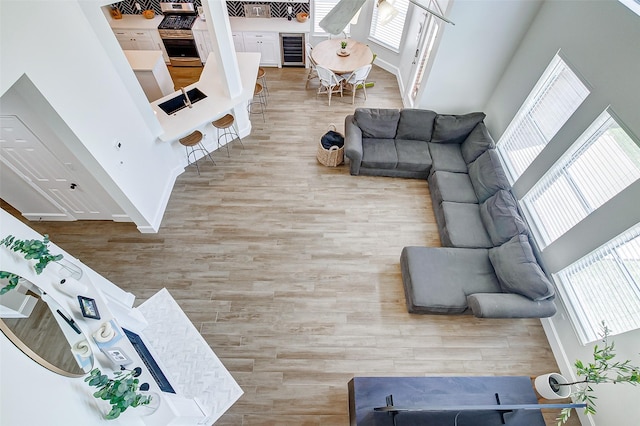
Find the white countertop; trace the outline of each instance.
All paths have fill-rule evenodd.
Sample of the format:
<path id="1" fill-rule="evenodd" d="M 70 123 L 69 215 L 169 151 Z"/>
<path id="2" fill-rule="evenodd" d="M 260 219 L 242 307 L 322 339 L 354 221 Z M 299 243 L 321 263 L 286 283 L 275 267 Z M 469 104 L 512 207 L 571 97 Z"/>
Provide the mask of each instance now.
<path id="1" fill-rule="evenodd" d="M 260 60 L 260 54 L 251 52 L 236 52 L 243 90 L 240 95 L 233 98 L 229 97 L 221 83 L 222 79 L 221 75 L 222 71 L 218 66 L 215 54 L 211 53 L 201 74 L 199 81 L 186 87 L 185 90 L 197 88 L 208 97 L 193 104 L 193 108 L 185 108 L 169 116 L 157 105 L 182 94 L 179 90 L 150 104 L 164 132 L 158 137 L 162 140 L 170 142 L 184 136 L 210 122 L 221 117 L 237 105 L 252 99 Z"/>
<path id="2" fill-rule="evenodd" d="M 123 14 L 121 19 L 110 19 L 109 24 L 112 29 L 119 29 L 123 30 L 132 29 L 156 29 L 159 25 L 164 17 L 163 15 L 157 15 L 152 19 L 147 19 L 140 15 L 133 15 Z"/>
<path id="3" fill-rule="evenodd" d="M 303 23 L 298 22 L 294 17 L 290 22 L 285 18 L 251 18 L 229 17 L 231 30 L 235 32 L 257 31 L 262 32 L 291 33 L 301 33 L 310 32 L 310 19 Z M 206 22 L 198 18 L 193 27 L 194 30 L 207 30 Z"/>
<path id="4" fill-rule="evenodd" d="M 232 32 L 241 32 L 252 31 L 265 32 L 288 33 L 306 33 L 311 31 L 311 20 L 301 23 L 294 18 L 290 21 L 285 18 L 252 18 L 230 17 L 229 19 Z M 111 19 L 109 23 L 112 29 L 130 30 L 133 29 L 156 29 L 163 19 L 163 15 L 157 15 L 152 19 L 147 19 L 140 15 L 128 15 L 124 14 L 121 19 Z M 198 17 L 194 23 L 193 30 L 207 30 L 206 22 Z"/>
<path id="5" fill-rule="evenodd" d="M 164 62 L 163 54 L 162 51 L 142 50 L 123 50 L 124 53 L 131 67 L 135 71 L 153 71 L 159 61 Z"/>

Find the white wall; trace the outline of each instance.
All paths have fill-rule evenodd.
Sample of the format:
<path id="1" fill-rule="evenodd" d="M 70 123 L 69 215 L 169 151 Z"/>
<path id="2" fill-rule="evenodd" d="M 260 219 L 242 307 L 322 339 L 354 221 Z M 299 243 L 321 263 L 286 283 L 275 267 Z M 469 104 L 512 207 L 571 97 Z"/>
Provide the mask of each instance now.
<path id="1" fill-rule="evenodd" d="M 611 105 L 615 113 L 633 134 L 640 136 L 640 50 L 637 45 L 640 38 L 640 18 L 616 0 L 603 0 L 579 2 L 548 0 L 544 4 L 484 109 L 487 114 L 487 124 L 492 135 L 498 139 L 554 55 L 559 49 L 570 65 L 585 79 L 591 91 L 584 103 L 547 147 L 514 188 L 521 196 L 607 106 Z M 544 263 L 552 273 L 561 265 L 595 248 L 614 235 L 640 221 L 640 181 L 630 187 L 549 247 L 542 254 Z M 597 413 L 592 424 L 624 426 L 637 424 L 640 413 L 640 388 L 622 385 L 599 385 L 597 389 Z M 575 359 L 592 360 L 592 345 L 582 346 L 578 341 L 563 306 L 559 304 L 559 313 L 543 324 L 563 374 L 573 374 Z M 613 337 L 621 359 L 631 359 L 640 365 L 640 329 Z M 586 426 L 592 420 L 582 420 Z"/>
<path id="2" fill-rule="evenodd" d="M 2 45 L 0 68 L 0 95 L 5 93 L 25 73 L 74 135 L 77 142 L 84 147 L 82 161 L 91 164 L 95 176 L 112 198 L 143 231 L 152 232 L 158 228 L 176 176 L 180 168 L 170 146 L 156 139 L 161 130 L 132 71 L 114 37 L 105 37 L 111 33 L 100 7 L 101 2 L 73 0 L 61 1 L 19 1 L 3 0 L 0 30 Z M 116 140 L 122 141 L 123 147 L 119 152 L 113 147 Z M 68 147 L 74 154 L 79 145 Z M 75 141 L 64 140 L 69 145 Z"/>
<path id="3" fill-rule="evenodd" d="M 540 7 L 541 2 L 537 0 L 512 1 L 506 0 L 452 0 L 449 9 L 445 14 L 455 25 L 446 24 L 430 73 L 426 78 L 420 99 L 416 99 L 416 107 L 429 109 L 442 113 L 460 114 L 475 111 L 482 111 L 490 98 L 503 72 Z"/>

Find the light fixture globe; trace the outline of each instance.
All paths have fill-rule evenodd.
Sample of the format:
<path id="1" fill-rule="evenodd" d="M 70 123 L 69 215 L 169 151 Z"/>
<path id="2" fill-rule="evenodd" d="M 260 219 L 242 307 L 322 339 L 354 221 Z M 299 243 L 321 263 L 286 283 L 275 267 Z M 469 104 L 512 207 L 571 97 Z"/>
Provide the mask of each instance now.
<path id="1" fill-rule="evenodd" d="M 398 12 L 387 0 L 379 0 L 377 5 L 378 9 L 378 21 L 380 25 L 385 25 L 391 21 L 397 16 Z"/>

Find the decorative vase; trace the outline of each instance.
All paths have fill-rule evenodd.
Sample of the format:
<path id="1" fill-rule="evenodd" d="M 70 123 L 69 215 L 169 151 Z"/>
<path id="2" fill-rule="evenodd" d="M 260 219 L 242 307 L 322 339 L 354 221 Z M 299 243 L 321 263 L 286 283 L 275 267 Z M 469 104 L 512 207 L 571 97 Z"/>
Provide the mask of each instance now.
<path id="1" fill-rule="evenodd" d="M 536 390 L 540 396 L 548 400 L 568 398 L 571 393 L 571 386 L 566 384 L 570 382 L 566 378 L 558 373 L 548 373 L 548 374 L 537 376 L 534 381 L 534 385 Z"/>
<path id="2" fill-rule="evenodd" d="M 151 397 L 151 401 L 146 405 L 141 405 L 135 408 L 136 412 L 139 412 L 143 416 L 149 416 L 157 411 L 161 403 L 161 397 L 159 393 L 152 391 L 147 392 L 143 393 Z"/>

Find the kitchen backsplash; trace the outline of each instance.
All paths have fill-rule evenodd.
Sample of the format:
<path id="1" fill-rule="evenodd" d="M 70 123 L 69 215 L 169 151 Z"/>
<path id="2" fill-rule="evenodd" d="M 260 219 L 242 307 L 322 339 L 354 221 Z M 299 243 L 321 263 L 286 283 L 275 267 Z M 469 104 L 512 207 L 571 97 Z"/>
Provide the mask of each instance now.
<path id="1" fill-rule="evenodd" d="M 227 4 L 228 13 L 230 17 L 244 17 L 244 4 L 261 4 L 270 5 L 271 9 L 271 17 L 276 18 L 287 18 L 287 7 L 291 6 L 293 11 L 293 15 L 300 12 L 304 12 L 309 13 L 309 3 L 285 3 L 273 2 L 251 1 L 228 1 Z M 142 10 L 152 9 L 156 14 L 161 15 L 160 0 L 126 0 L 110 5 L 118 8 L 124 14 L 140 14 L 136 7 L 137 2 Z M 174 0 L 174 2 L 185 2 L 194 3 L 195 7 L 201 6 L 201 0 L 186 1 Z"/>

